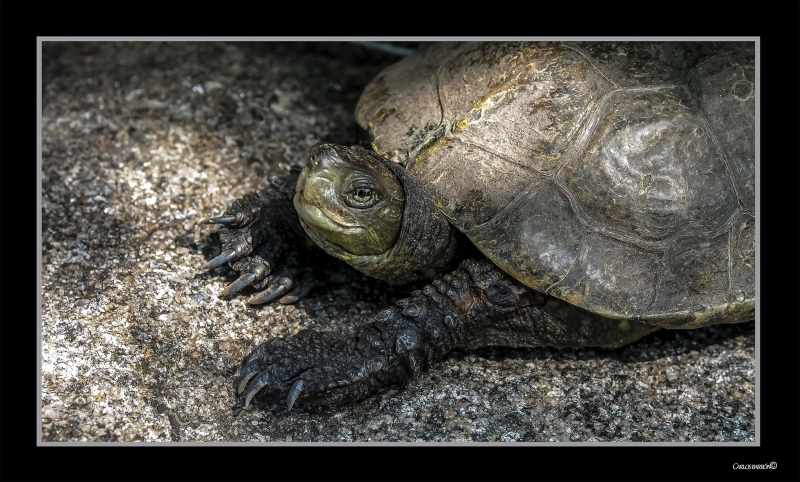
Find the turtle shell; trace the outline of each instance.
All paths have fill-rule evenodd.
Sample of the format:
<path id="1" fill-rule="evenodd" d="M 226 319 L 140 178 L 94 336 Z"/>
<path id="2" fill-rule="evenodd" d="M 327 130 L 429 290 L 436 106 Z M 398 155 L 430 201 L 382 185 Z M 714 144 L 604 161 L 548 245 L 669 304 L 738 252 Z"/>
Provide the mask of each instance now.
<path id="1" fill-rule="evenodd" d="M 374 150 L 402 164 L 423 184 L 438 207 L 491 260 L 525 285 L 606 317 L 639 320 L 668 328 L 688 328 L 753 319 L 755 306 L 755 43 L 505 43 L 438 43 L 425 46 L 382 72 L 364 91 L 355 112 L 358 123 L 372 133 Z"/>

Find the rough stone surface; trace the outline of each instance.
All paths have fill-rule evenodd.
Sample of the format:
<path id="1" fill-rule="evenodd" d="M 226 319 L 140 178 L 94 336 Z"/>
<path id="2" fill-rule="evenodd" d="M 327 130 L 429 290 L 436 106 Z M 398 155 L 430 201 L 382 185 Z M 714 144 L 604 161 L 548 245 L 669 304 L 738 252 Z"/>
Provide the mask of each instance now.
<path id="1" fill-rule="evenodd" d="M 310 328 L 343 332 L 370 319 L 409 290 L 368 279 L 342 265 L 330 272 L 325 285 L 294 306 L 249 307 L 243 297 L 223 298 L 217 296 L 236 276 L 223 268 L 199 275 L 199 266 L 221 251 L 216 229 L 199 222 L 223 211 L 233 200 L 262 186 L 266 175 L 286 173 L 291 165 L 303 165 L 309 147 L 320 140 L 354 144 L 361 136 L 352 114 L 362 87 L 394 58 L 352 45 L 181 43 L 45 43 L 43 49 L 42 244 L 42 441 L 294 441 L 753 441 L 755 437 L 755 323 L 682 331 L 660 331 L 631 346 L 612 351 L 486 348 L 472 352 L 456 350 L 413 383 L 354 404 L 319 412 L 283 412 L 282 407 L 257 404 L 247 411 L 238 410 L 233 386 L 242 358 L 260 341 Z"/>

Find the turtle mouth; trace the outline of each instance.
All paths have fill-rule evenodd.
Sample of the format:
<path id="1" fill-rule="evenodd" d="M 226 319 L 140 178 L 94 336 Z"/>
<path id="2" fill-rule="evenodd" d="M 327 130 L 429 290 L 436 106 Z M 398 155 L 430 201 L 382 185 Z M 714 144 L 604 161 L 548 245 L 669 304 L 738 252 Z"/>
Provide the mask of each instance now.
<path id="1" fill-rule="evenodd" d="M 356 235 L 364 232 L 364 227 L 357 224 L 344 224 L 336 221 L 322 209 L 305 198 L 302 191 L 295 193 L 294 202 L 294 206 L 300 217 L 305 223 L 322 234 L 326 233 L 350 235 Z"/>

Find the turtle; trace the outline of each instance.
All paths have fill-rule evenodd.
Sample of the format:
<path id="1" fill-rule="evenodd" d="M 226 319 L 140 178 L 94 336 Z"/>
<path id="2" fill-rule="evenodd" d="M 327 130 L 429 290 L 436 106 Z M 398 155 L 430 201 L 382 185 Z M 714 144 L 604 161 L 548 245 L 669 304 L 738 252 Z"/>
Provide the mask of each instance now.
<path id="1" fill-rule="evenodd" d="M 203 266 L 208 270 L 227 263 L 242 275 L 221 293 L 228 296 L 250 285 L 260 290 L 249 303 L 292 303 L 306 296 L 315 283 L 314 270 L 323 255 L 337 257 L 368 276 L 393 283 L 429 282 L 345 337 L 312 330 L 260 343 L 245 359 L 235 387 L 246 409 L 254 396 L 285 399 L 288 411 L 295 405 L 335 405 L 360 399 L 412 378 L 456 347 L 471 349 L 486 346 L 580 348 L 617 348 L 659 329 L 692 329 L 719 323 L 738 323 L 755 319 L 755 44 L 742 42 L 439 42 L 424 45 L 380 73 L 364 90 L 355 109 L 356 122 L 370 134 L 371 148 L 320 142 L 311 148 L 306 165 L 283 178 L 271 177 L 267 188 L 234 201 L 224 214 L 204 221 L 219 226 L 223 252 Z"/>

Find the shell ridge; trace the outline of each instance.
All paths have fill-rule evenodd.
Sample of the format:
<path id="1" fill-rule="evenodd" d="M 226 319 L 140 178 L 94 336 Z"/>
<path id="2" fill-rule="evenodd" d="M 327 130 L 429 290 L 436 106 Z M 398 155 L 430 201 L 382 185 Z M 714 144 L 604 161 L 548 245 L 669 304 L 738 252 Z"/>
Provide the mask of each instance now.
<path id="1" fill-rule="evenodd" d="M 540 174 L 550 177 L 553 175 L 551 174 L 547 174 L 553 170 L 547 171 L 538 169 L 512 157 L 494 150 L 482 144 L 466 140 L 457 135 L 451 135 L 448 139 L 456 140 L 468 146 L 476 148 L 496 157 L 500 158 L 505 161 L 525 169 L 534 171 Z"/>
<path id="2" fill-rule="evenodd" d="M 728 279 L 728 301 L 731 302 L 733 301 L 732 276 L 733 265 L 732 264 L 732 255 L 731 248 L 733 227 L 732 225 L 731 228 L 728 232 L 727 255 L 728 267 L 727 271 Z"/>
<path id="3" fill-rule="evenodd" d="M 600 122 L 612 107 L 614 97 L 618 94 L 624 92 L 623 89 L 615 89 L 601 96 L 596 103 L 592 111 L 583 125 L 576 134 L 574 139 L 572 139 L 569 146 L 560 159 L 554 168 L 549 171 L 558 173 L 568 164 L 575 160 L 585 149 L 596 130 Z"/>
<path id="4" fill-rule="evenodd" d="M 652 85 L 622 88 L 608 92 L 598 100 L 597 104 L 579 133 L 575 142 L 562 157 L 566 158 L 557 165 L 553 179 L 560 192 L 567 198 L 580 223 L 590 232 L 595 232 L 632 245 L 648 251 L 660 251 L 665 249 L 681 238 L 690 236 L 691 228 L 702 228 L 701 223 L 688 223 L 684 230 L 659 241 L 651 241 L 627 235 L 603 225 L 596 225 L 586 214 L 584 210 L 564 181 L 564 168 L 576 159 L 584 151 L 598 124 L 611 108 L 616 94 L 638 93 L 642 92 L 666 90 L 675 90 L 684 86 L 677 84 L 654 84 Z M 737 201 L 739 206 L 725 222 L 713 229 L 702 231 L 701 235 L 709 237 L 715 237 L 731 227 L 737 217 L 741 202 L 737 192 Z M 732 177 L 732 173 L 725 157 L 723 160 L 730 183 Z M 714 139 L 716 150 L 722 155 L 724 154 Z M 701 120 L 707 128 L 707 124 L 701 113 Z M 701 112 L 694 104 L 694 111 Z"/>
<path id="5" fill-rule="evenodd" d="M 588 144 L 599 123 L 611 107 L 615 95 L 623 91 L 622 89 L 616 89 L 605 94 L 599 99 L 584 125 L 576 132 L 574 140 L 553 169 L 547 170 L 541 170 L 505 155 L 496 152 L 482 145 L 462 139 L 460 136 L 451 136 L 451 138 L 467 145 L 476 147 L 486 152 L 518 166 L 534 171 L 552 179 L 560 173 L 562 168 L 580 155 Z M 493 216 L 485 222 L 472 228 L 477 229 L 499 218 L 524 195 L 529 193 L 532 188 L 539 183 L 532 182 L 523 190 Z M 566 185 L 559 189 L 569 198 L 572 194 L 566 191 Z M 574 202 L 570 199 L 570 204 L 574 206 Z M 588 223 L 581 222 L 585 227 Z M 579 218 L 581 213 L 576 212 Z"/>
<path id="6" fill-rule="evenodd" d="M 730 183 L 737 200 L 737 204 L 740 208 L 744 208 L 734 175 L 730 164 L 729 157 L 719 142 L 717 135 L 708 122 L 704 112 L 699 108 L 696 101 L 689 90 L 686 85 L 681 84 L 679 85 L 685 93 L 692 105 L 702 124 L 713 144 L 719 154 L 726 171 L 728 182 Z"/>
<path id="7" fill-rule="evenodd" d="M 596 66 L 591 57 L 583 48 L 573 44 L 567 43 L 562 43 L 563 46 L 572 50 L 576 52 L 586 59 L 590 66 L 596 71 L 604 78 L 610 83 L 619 89 L 621 88 L 618 84 L 604 74 L 600 68 Z"/>
<path id="8" fill-rule="evenodd" d="M 561 278 L 553 283 L 544 290 L 545 293 L 552 296 L 551 294 L 551 290 L 564 281 L 578 261 L 578 255 L 573 260 L 569 267 Z M 583 233 L 577 241 L 578 245 L 583 242 L 584 236 Z"/>
<path id="9" fill-rule="evenodd" d="M 648 251 L 660 251 L 666 249 L 680 239 L 695 236 L 699 233 L 692 234 L 692 228 L 702 227 L 701 223 L 687 223 L 684 230 L 659 241 L 650 241 L 627 235 L 602 225 L 595 225 L 586 214 L 579 202 L 575 199 L 573 194 L 564 183 L 562 177 L 557 174 L 553 179 L 560 192 L 567 198 L 580 223 L 590 232 L 594 232 Z M 700 232 L 701 236 L 713 238 L 731 229 L 736 219 L 740 217 L 742 211 L 738 206 L 728 219 L 718 227 Z"/>
<path id="10" fill-rule="evenodd" d="M 440 75 L 446 64 L 447 63 L 443 63 L 434 73 L 434 83 L 436 88 L 437 102 L 439 107 L 440 117 L 439 122 L 437 128 L 442 126 L 445 122 L 445 118 L 444 107 L 442 100 L 441 90 L 440 85 Z M 447 137 L 447 129 L 445 129 L 445 137 Z M 451 57 L 448 61 L 452 59 L 452 54 Z"/>
<path id="11" fill-rule="evenodd" d="M 658 258 L 658 263 L 657 267 L 658 271 L 655 275 L 653 281 L 653 295 L 649 304 L 637 313 L 635 319 L 641 321 L 646 314 L 648 313 L 658 300 L 661 289 L 661 282 L 664 277 L 664 273 L 667 268 L 664 262 L 665 257 L 667 256 L 666 251 L 662 251 L 660 256 Z"/>
<path id="12" fill-rule="evenodd" d="M 408 167 L 409 170 L 412 170 L 420 164 L 420 160 L 422 156 L 422 152 L 431 148 L 435 148 L 446 139 L 451 138 L 447 125 L 448 123 L 446 119 L 444 104 L 442 100 L 440 76 L 444 69 L 451 63 L 453 59 L 461 55 L 465 55 L 469 50 L 464 51 L 457 49 L 448 56 L 434 72 L 432 76 L 436 92 L 437 102 L 439 108 L 440 118 L 435 130 L 432 132 L 436 132 L 444 126 L 444 135 L 428 146 L 421 150 L 418 156 L 412 160 Z"/>
<path id="13" fill-rule="evenodd" d="M 552 171 L 560 171 L 567 165 L 576 159 L 585 149 L 592 137 L 595 133 L 598 125 L 613 106 L 615 96 L 618 94 L 625 96 L 629 93 L 635 93 L 651 91 L 668 90 L 674 89 L 678 86 L 674 84 L 656 84 L 654 85 L 620 88 L 608 92 L 599 98 L 594 108 L 588 118 L 575 137 L 575 138 Z"/>
<path id="14" fill-rule="evenodd" d="M 584 227 L 586 231 L 600 234 L 632 245 L 648 251 L 660 251 L 674 240 L 670 237 L 660 241 L 649 241 L 627 235 L 602 225 L 595 225 L 589 218 L 571 191 L 565 184 L 559 172 L 553 178 L 554 184 L 557 188 L 567 199 L 580 224 Z"/>
<path id="15" fill-rule="evenodd" d="M 644 317 L 656 303 L 661 292 L 661 282 L 664 278 L 664 273 L 667 269 L 667 265 L 664 263 L 664 259 L 667 255 L 667 251 L 662 251 L 661 256 L 658 257 L 658 271 L 653 278 L 653 298 L 647 306 L 636 315 L 636 319 L 640 321 L 644 319 Z"/>
<path id="16" fill-rule="evenodd" d="M 546 177 L 553 177 L 546 171 L 542 171 L 513 158 L 490 149 L 485 146 L 469 141 L 464 140 L 459 136 L 452 136 L 451 139 L 456 140 L 468 146 L 472 146 L 489 154 L 500 158 L 510 163 L 518 166 L 524 169 L 531 170 L 540 174 Z M 477 230 L 501 217 L 510 207 L 515 205 L 522 197 L 529 193 L 532 188 L 539 184 L 533 180 L 526 188 L 522 190 L 495 214 L 485 222 L 475 225 L 465 232 Z"/>

